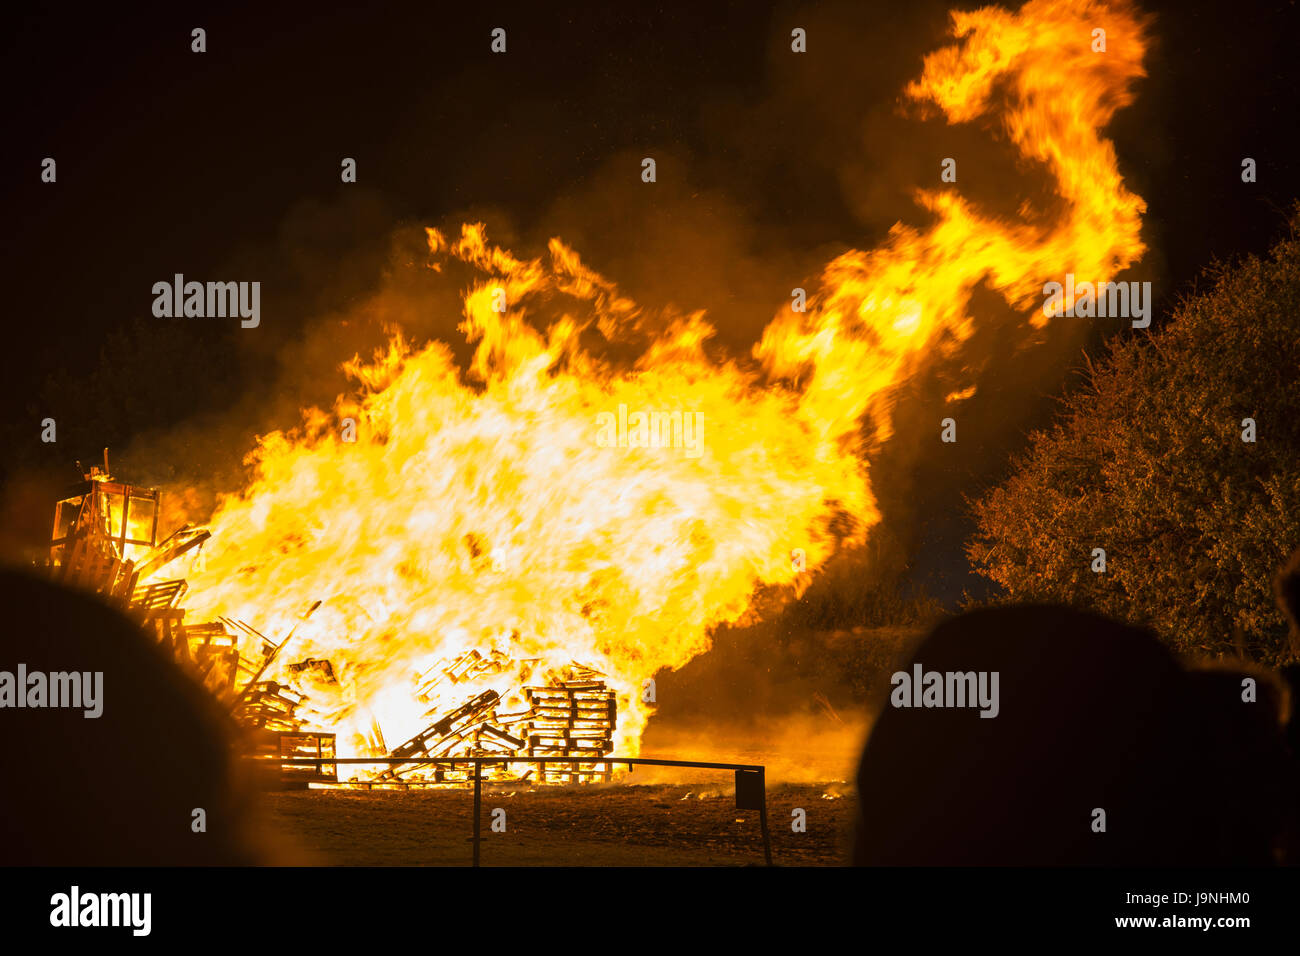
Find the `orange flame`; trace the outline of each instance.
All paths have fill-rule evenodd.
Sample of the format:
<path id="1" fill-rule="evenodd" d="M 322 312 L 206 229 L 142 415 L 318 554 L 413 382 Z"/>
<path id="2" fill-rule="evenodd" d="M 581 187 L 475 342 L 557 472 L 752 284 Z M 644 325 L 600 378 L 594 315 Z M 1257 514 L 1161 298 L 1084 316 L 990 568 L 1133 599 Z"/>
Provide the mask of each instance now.
<path id="1" fill-rule="evenodd" d="M 316 720 L 339 733 L 340 755 L 363 751 L 376 720 L 391 745 L 427 726 L 429 669 L 471 648 L 555 673 L 575 660 L 605 672 L 620 701 L 615 753 L 634 756 L 652 707 L 642 702 L 642 682 L 664 668 L 678 668 L 708 648 L 711 627 L 744 617 L 761 586 L 795 594 L 841 543 L 860 543 L 879 518 L 862 455 L 861 420 L 871 412 L 881 440 L 889 437 L 891 393 L 929 352 L 953 348 L 971 334 L 971 291 L 984 282 L 1038 323 L 1042 282 L 1068 270 L 1104 281 L 1141 257 L 1142 200 L 1125 189 L 1103 129 L 1142 73 L 1143 24 L 1124 6 L 1034 0 L 1015 14 L 996 8 L 953 14 L 954 45 L 931 54 L 907 96 L 958 123 L 994 115 L 1026 161 L 1043 164 L 1055 178 L 1059 210 L 1018 224 L 983 216 L 955 191 L 920 191 L 916 199 L 935 219 L 925 230 L 898 224 L 877 250 L 848 252 L 827 265 L 804 313 L 778 314 L 754 350 L 760 364 L 710 358 L 703 346 L 713 332 L 702 313 L 648 315 L 556 238 L 546 259 L 522 260 L 488 243 L 481 225 L 465 226 L 458 240 L 427 230 L 434 269 L 447 257 L 467 263 L 483 276 L 465 292 L 463 333 L 478 346 L 464 374 L 443 342 L 417 348 L 397 336 L 384 354 L 344 366 L 361 388 L 329 412 L 311 408 L 299 429 L 262 436 L 249 458 L 255 475 L 247 488 L 220 501 L 205 569 L 191 576 L 191 615 L 225 614 L 282 635 L 314 598 L 325 603 L 297 632 L 291 659 L 330 658 L 338 686 L 312 689 Z M 658 448 L 639 413 L 699 415 L 698 448 L 669 428 Z M 599 343 L 645 343 L 631 367 L 600 357 Z M 483 675 L 464 695 L 519 680 L 510 667 Z M 1107 52 L 1090 49 L 1096 26 L 1107 31 Z M 343 417 L 356 419 L 355 442 L 340 436 Z"/>

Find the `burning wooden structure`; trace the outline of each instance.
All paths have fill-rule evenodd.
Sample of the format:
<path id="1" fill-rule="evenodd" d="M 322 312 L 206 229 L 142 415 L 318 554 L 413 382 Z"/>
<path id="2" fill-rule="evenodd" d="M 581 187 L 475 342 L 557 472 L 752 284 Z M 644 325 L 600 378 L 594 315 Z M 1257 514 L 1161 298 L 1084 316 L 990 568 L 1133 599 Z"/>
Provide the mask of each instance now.
<path id="1" fill-rule="evenodd" d="M 454 757 L 574 757 L 574 762 L 502 765 L 489 771 L 494 779 L 528 779 L 537 783 L 567 783 L 609 780 L 613 771 L 609 762 L 617 720 L 617 700 L 600 672 L 577 662 L 540 684 L 512 682 L 531 677 L 537 661 L 513 661 L 499 651 L 468 650 L 427 670 L 416 689 L 417 699 L 431 703 L 467 691 L 454 707 L 425 714 L 433 719 L 423 731 L 389 751 L 377 726 L 369 756 L 410 758 L 409 762 L 392 763 L 371 779 L 338 780 L 336 734 L 313 728 L 303 706 L 310 700 L 302 684 L 337 684 L 331 661 L 311 658 L 286 664 L 281 657 L 294 632 L 276 642 L 245 622 L 221 616 L 214 621 L 187 623 L 182 601 L 189 588 L 185 578 L 150 579 L 186 554 L 201 548 L 211 533 L 186 526 L 157 541 L 159 491 L 116 482 L 109 475 L 96 467 L 57 501 L 47 569 L 54 579 L 97 594 L 138 622 L 216 697 L 245 731 L 249 754 L 264 758 L 313 758 L 314 764 L 282 764 L 279 786 L 340 785 L 372 788 L 468 784 L 474 780 L 474 763 L 457 764 Z M 501 678 L 504 690 L 468 690 L 486 678 Z M 269 672 L 289 682 L 265 678 Z"/>

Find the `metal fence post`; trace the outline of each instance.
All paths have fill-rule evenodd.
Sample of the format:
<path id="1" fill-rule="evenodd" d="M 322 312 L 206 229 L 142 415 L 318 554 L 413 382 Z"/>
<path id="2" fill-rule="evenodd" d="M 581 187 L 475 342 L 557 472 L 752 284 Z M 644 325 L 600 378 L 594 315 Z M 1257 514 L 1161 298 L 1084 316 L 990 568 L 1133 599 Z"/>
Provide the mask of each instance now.
<path id="1" fill-rule="evenodd" d="M 765 780 L 765 768 L 759 768 L 758 773 L 763 796 L 760 808 L 760 822 L 765 854 L 765 861 L 767 866 L 772 866 L 771 838 L 768 825 Z"/>
<path id="2" fill-rule="evenodd" d="M 472 867 L 480 867 L 481 789 L 481 766 L 476 759 L 474 766 L 473 831 L 473 858 Z"/>

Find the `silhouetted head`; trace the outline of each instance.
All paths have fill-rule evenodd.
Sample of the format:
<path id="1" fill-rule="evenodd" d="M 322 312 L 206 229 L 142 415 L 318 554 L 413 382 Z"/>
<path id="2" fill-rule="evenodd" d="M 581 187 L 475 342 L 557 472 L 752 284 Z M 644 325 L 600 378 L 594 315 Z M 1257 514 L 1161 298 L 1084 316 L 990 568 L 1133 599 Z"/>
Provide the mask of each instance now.
<path id="1" fill-rule="evenodd" d="M 1065 608 L 1027 606 L 978 610 L 943 622 L 923 641 L 904 674 L 984 674 L 986 688 L 996 687 L 996 716 L 982 717 L 980 706 L 893 706 L 904 699 L 897 685 L 867 741 L 859 774 L 860 814 L 854 861 L 874 865 L 1059 864 L 1172 865 L 1269 862 L 1283 812 L 1284 762 L 1277 719 L 1278 690 L 1271 684 L 1248 703 L 1238 674 L 1189 675 L 1150 632 Z M 930 700 L 956 703 L 945 676 L 944 693 Z"/>
<path id="2" fill-rule="evenodd" d="M 0 605 L 5 616 L 0 638 L 0 755 L 6 769 L 0 788 L 0 865 L 85 865 L 234 864 L 259 862 L 249 828 L 250 805 L 233 763 L 231 728 L 211 697 L 189 679 L 139 627 L 91 597 L 20 573 L 0 570 Z M 24 702 L 45 704 L 18 708 L 6 689 L 24 694 Z M 206 832 L 196 832 L 196 810 L 202 810 Z M 26 687 L 16 687 L 21 665 Z"/>

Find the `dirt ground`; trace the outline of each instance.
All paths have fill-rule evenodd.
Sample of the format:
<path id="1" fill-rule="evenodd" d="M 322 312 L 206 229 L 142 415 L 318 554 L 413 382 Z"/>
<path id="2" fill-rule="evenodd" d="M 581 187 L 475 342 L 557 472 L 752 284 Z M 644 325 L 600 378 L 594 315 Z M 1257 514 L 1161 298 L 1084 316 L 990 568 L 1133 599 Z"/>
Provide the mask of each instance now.
<path id="1" fill-rule="evenodd" d="M 725 787 L 705 784 L 623 784 L 530 788 L 520 785 L 484 785 L 481 860 L 483 866 L 762 866 L 764 858 L 758 810 L 737 811 L 730 779 Z M 468 865 L 472 858 L 472 791 L 427 789 L 406 791 L 314 790 L 266 794 L 266 805 L 273 828 L 304 857 L 299 862 L 327 865 L 396 866 Z M 851 841 L 855 799 L 850 785 L 834 784 L 769 784 L 767 798 L 774 865 L 844 866 Z M 804 810 L 806 832 L 794 832 L 795 809 Z M 496 809 L 504 810 L 504 832 L 492 832 Z"/>

